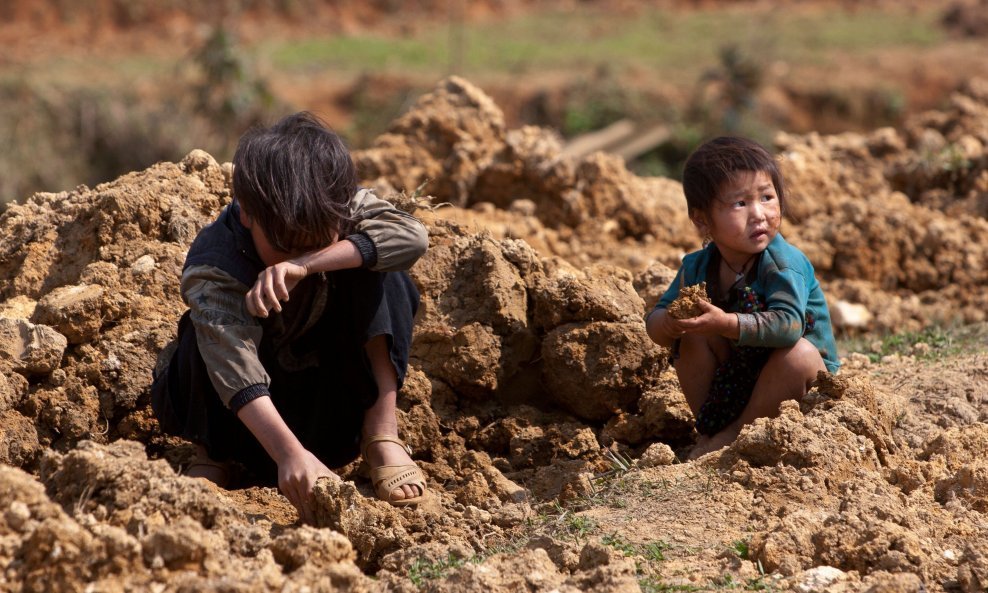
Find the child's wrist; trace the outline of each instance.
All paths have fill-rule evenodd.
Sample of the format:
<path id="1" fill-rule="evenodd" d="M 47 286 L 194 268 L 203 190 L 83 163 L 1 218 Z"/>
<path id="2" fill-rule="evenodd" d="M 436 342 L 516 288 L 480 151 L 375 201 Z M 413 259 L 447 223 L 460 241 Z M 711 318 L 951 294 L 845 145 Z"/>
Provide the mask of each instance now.
<path id="1" fill-rule="evenodd" d="M 302 255 L 295 259 L 290 262 L 301 268 L 302 272 L 302 278 L 307 277 L 310 273 L 310 271 L 306 255 Z"/>

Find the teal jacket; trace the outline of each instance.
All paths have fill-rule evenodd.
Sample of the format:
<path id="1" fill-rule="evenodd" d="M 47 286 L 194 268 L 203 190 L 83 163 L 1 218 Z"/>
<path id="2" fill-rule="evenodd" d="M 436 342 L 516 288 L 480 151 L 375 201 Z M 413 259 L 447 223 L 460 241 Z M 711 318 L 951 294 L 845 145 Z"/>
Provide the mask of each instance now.
<path id="1" fill-rule="evenodd" d="M 836 372 L 840 365 L 828 307 L 812 264 L 801 251 L 787 242 L 779 232 L 761 255 L 754 278 L 749 277 L 749 285 L 767 309 L 761 312 L 738 313 L 740 328 L 739 346 L 761 346 L 773 348 L 789 347 L 797 343 L 800 337 L 804 337 L 817 347 L 829 372 Z M 707 280 L 710 261 L 720 259 L 714 255 L 717 246 L 710 244 L 704 249 L 688 254 L 684 259 L 675 279 L 656 305 L 654 309 L 664 309 L 677 297 L 681 286 L 691 286 Z"/>

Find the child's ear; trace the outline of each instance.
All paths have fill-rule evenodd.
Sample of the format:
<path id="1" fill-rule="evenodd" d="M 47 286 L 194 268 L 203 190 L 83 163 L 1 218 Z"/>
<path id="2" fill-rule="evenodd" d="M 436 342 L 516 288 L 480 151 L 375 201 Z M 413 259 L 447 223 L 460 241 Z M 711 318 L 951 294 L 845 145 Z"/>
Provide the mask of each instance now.
<path id="1" fill-rule="evenodd" d="M 245 228 L 250 229 L 251 227 L 251 219 L 246 213 L 241 205 L 239 209 L 239 221 Z"/>
<path id="2" fill-rule="evenodd" d="M 705 236 L 709 234 L 709 226 L 707 217 L 705 213 L 700 211 L 696 211 L 690 214 L 690 218 L 692 222 L 697 229 L 701 236 Z"/>

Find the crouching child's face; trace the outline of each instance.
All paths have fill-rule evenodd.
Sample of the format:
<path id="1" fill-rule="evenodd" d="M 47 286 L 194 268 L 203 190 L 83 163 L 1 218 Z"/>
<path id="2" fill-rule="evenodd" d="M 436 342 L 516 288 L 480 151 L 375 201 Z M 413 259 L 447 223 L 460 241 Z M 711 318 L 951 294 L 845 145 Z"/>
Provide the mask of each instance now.
<path id="1" fill-rule="evenodd" d="M 267 237 L 261 225 L 246 214 L 244 210 L 240 207 L 239 216 L 241 224 L 250 231 L 254 246 L 262 262 L 268 267 L 300 256 L 305 253 L 326 247 L 327 245 L 314 245 L 310 247 L 301 247 L 292 251 L 284 251 L 275 247 Z M 337 238 L 335 234 L 329 245 L 336 244 Z"/>
<path id="2" fill-rule="evenodd" d="M 724 257 L 735 262 L 765 250 L 778 233 L 781 225 L 781 204 L 771 177 L 765 171 L 747 171 L 722 184 L 708 211 L 694 213 L 694 222 L 702 233 L 708 234 Z"/>
<path id="3" fill-rule="evenodd" d="M 286 117 L 269 128 L 255 127 L 241 137 L 233 159 L 232 193 L 240 207 L 240 222 L 250 231 L 257 253 L 268 267 L 336 243 L 339 236 L 346 236 L 350 219 L 349 204 L 357 190 L 357 174 L 353 161 L 341 138 L 311 113 L 301 112 Z"/>

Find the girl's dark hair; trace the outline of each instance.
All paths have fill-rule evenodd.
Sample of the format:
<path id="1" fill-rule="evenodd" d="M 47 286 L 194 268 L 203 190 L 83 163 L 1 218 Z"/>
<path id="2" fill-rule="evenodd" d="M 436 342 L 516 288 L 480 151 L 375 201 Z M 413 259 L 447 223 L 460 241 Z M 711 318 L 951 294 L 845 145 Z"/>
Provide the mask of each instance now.
<path id="1" fill-rule="evenodd" d="M 269 128 L 256 127 L 244 134 L 239 142 L 233 158 L 233 189 L 234 197 L 252 221 L 258 224 L 273 247 L 284 252 L 315 249 L 329 245 L 334 237 L 341 238 L 347 234 L 352 223 L 347 206 L 357 190 L 357 172 L 351 157 L 341 138 L 312 113 L 300 112 L 284 118 Z"/>
<path id="2" fill-rule="evenodd" d="M 776 161 L 772 154 L 760 144 L 746 138 L 725 136 L 712 139 L 698 147 L 689 157 L 685 164 L 683 174 L 683 187 L 690 216 L 696 211 L 707 212 L 721 189 L 724 183 L 733 181 L 745 173 L 762 171 L 770 176 L 780 203 L 782 213 L 786 212 L 786 192 L 784 182 Z"/>

